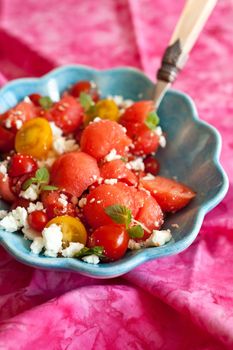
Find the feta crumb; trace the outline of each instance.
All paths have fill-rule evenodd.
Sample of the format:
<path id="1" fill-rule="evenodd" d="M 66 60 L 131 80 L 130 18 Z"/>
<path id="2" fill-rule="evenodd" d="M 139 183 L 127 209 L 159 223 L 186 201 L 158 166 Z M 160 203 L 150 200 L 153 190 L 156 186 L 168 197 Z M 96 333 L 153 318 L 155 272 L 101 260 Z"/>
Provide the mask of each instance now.
<path id="1" fill-rule="evenodd" d="M 87 201 L 87 198 L 81 198 L 78 203 L 78 205 L 81 209 L 82 208 L 86 205 Z"/>
<path id="2" fill-rule="evenodd" d="M 94 203 L 96 199 L 94 198 L 93 197 L 90 201 L 90 203 Z"/>
<path id="3" fill-rule="evenodd" d="M 0 172 L 1 174 L 6 175 L 7 173 L 7 166 L 8 162 L 7 161 L 3 161 L 1 162 L 0 163 Z"/>
<path id="4" fill-rule="evenodd" d="M 38 198 L 40 192 L 39 187 L 39 186 L 35 184 L 31 184 L 25 191 L 21 191 L 19 195 L 21 197 L 29 200 L 34 201 Z"/>
<path id="5" fill-rule="evenodd" d="M 117 154 L 117 153 L 116 149 L 112 149 L 109 154 L 108 153 L 105 157 L 105 161 L 108 162 L 109 162 L 116 159 L 121 159 L 121 156 Z"/>
<path id="6" fill-rule="evenodd" d="M 102 184 L 103 180 L 102 176 L 101 178 L 100 176 L 97 181 L 99 183 L 97 184 Z"/>
<path id="7" fill-rule="evenodd" d="M 147 240 L 141 242 L 137 242 L 132 239 L 130 239 L 128 244 L 128 248 L 132 250 L 136 250 L 147 247 L 156 247 L 164 245 L 166 243 L 171 240 L 172 237 L 171 232 L 170 230 L 160 230 L 162 231 L 157 230 L 153 230 L 152 234 L 150 236 Z"/>
<path id="8" fill-rule="evenodd" d="M 25 208 L 21 207 L 17 207 L 17 208 L 8 213 L 0 222 L 0 227 L 10 232 L 14 232 L 18 230 L 24 226 L 27 226 L 27 212 Z"/>
<path id="9" fill-rule="evenodd" d="M 3 219 L 8 213 L 6 210 L 0 210 L 0 219 Z"/>
<path id="10" fill-rule="evenodd" d="M 30 202 L 29 207 L 28 205 L 27 212 L 29 213 L 34 212 L 32 211 L 43 210 L 44 208 L 42 202 L 39 202 L 39 201 L 35 203 Z"/>
<path id="11" fill-rule="evenodd" d="M 82 249 L 84 248 L 84 244 L 83 244 L 76 242 L 70 242 L 69 246 L 66 248 L 62 250 L 62 256 L 67 257 L 67 258 L 72 257 L 76 254 Z"/>
<path id="12" fill-rule="evenodd" d="M 98 122 L 102 120 L 100 117 L 95 117 L 93 121 L 91 122 L 94 123 Z"/>
<path id="13" fill-rule="evenodd" d="M 104 182 L 106 184 L 113 185 L 117 183 L 119 181 L 116 179 L 105 179 Z"/>
<path id="14" fill-rule="evenodd" d="M 53 257 L 57 257 L 57 255 L 62 249 L 62 238 L 63 236 L 60 225 L 53 224 L 48 227 L 43 229 L 42 234 L 44 241 L 45 252 L 44 255 L 46 256 Z"/>
<path id="15" fill-rule="evenodd" d="M 145 166 L 143 160 L 143 158 L 141 157 L 137 157 L 136 159 L 127 163 L 126 166 L 129 170 L 130 169 L 137 171 L 143 171 L 145 170 Z"/>
<path id="16" fill-rule="evenodd" d="M 56 153 L 60 155 L 64 153 L 65 153 L 77 150 L 80 148 L 74 139 L 67 139 L 64 137 L 58 137 L 60 138 L 55 138 L 53 141 L 53 148 Z"/>
<path id="17" fill-rule="evenodd" d="M 24 238 L 26 239 L 33 240 L 39 236 L 41 236 L 41 233 L 33 229 L 28 226 L 26 226 L 22 228 L 22 232 L 24 233 Z"/>
<path id="18" fill-rule="evenodd" d="M 154 132 L 159 136 L 162 136 L 163 132 L 162 134 L 162 128 L 159 126 L 157 126 Z"/>
<path id="19" fill-rule="evenodd" d="M 44 242 L 43 237 L 35 237 L 31 245 L 30 244 L 30 248 L 32 252 L 33 253 L 38 255 L 42 250 L 44 246 Z"/>
<path id="20" fill-rule="evenodd" d="M 11 128 L 12 126 L 12 122 L 11 118 L 8 117 L 5 121 L 5 127 L 7 128 Z"/>
<path id="21" fill-rule="evenodd" d="M 117 106 L 121 106 L 123 102 L 123 97 L 119 95 L 111 96 L 113 95 L 108 95 L 107 98 L 109 100 L 113 100 L 115 102 Z"/>
<path id="22" fill-rule="evenodd" d="M 146 180 L 151 180 L 155 179 L 155 176 L 150 173 L 146 173 L 148 174 L 141 179 Z"/>
<path id="23" fill-rule="evenodd" d="M 166 138 L 162 135 L 161 137 L 160 135 L 159 142 L 160 146 L 163 148 L 167 147 L 166 146 Z"/>
<path id="24" fill-rule="evenodd" d="M 20 119 L 16 120 L 15 125 L 16 123 L 16 127 L 18 130 L 22 127 L 23 123 L 22 120 L 18 120 Z"/>
<path id="25" fill-rule="evenodd" d="M 161 246 L 170 241 L 172 237 L 171 232 L 169 229 L 167 230 L 153 230 L 152 234 L 151 235 L 146 241 L 146 246 Z"/>
<path id="26" fill-rule="evenodd" d="M 98 256 L 94 254 L 87 256 L 85 256 L 81 259 L 87 263 L 96 265 L 97 264 L 101 261 L 100 260 Z"/>
<path id="27" fill-rule="evenodd" d="M 131 250 L 138 250 L 142 248 L 141 243 L 134 241 L 136 240 L 130 239 L 128 243 L 128 248 Z"/>
<path id="28" fill-rule="evenodd" d="M 68 198 L 65 194 L 61 194 L 59 198 L 58 197 L 58 202 L 64 207 L 66 207 L 68 204 L 67 198 L 68 200 Z"/>
<path id="29" fill-rule="evenodd" d="M 57 126 L 54 122 L 49 122 L 52 132 L 54 138 L 61 137 L 63 133 L 62 129 Z"/>

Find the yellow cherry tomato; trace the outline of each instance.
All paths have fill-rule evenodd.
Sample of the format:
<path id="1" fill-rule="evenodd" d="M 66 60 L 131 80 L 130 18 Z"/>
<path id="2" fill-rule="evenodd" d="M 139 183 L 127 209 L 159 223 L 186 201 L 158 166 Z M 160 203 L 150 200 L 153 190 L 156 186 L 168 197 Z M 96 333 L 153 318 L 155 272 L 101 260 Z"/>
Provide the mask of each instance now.
<path id="1" fill-rule="evenodd" d="M 46 156 L 52 145 L 52 131 L 48 121 L 43 118 L 33 118 L 23 124 L 22 128 L 17 132 L 15 140 L 15 148 L 17 152 L 25 155 L 29 155 L 36 158 L 40 159 Z"/>
<path id="2" fill-rule="evenodd" d="M 46 227 L 48 227 L 53 224 L 59 225 L 63 234 L 63 241 L 66 245 L 67 244 L 71 242 L 77 242 L 81 243 L 85 245 L 87 240 L 87 232 L 84 225 L 83 225 L 81 221 L 77 218 L 72 217 L 72 216 L 65 215 L 63 216 L 58 216 L 54 218 L 47 223 Z"/>
<path id="3" fill-rule="evenodd" d="M 108 119 L 114 121 L 118 121 L 119 117 L 119 111 L 118 107 L 114 101 L 109 99 L 105 99 L 98 101 L 96 105 L 96 116 L 100 117 L 102 119 Z"/>

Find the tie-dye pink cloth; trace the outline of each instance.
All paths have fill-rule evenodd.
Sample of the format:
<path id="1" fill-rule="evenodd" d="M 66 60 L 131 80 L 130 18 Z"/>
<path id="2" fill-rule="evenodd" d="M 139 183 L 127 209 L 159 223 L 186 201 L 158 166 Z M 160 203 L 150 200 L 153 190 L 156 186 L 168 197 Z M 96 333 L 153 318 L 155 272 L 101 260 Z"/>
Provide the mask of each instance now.
<path id="1" fill-rule="evenodd" d="M 199 236 L 191 247 L 179 255 L 147 263 L 120 278 L 103 281 L 84 277 L 73 273 L 36 270 L 16 262 L 1 247 L 0 252 L 0 350 L 26 349 L 61 350 L 91 349 L 212 350 L 233 349 L 233 189 L 233 71 L 232 66 L 233 44 L 233 0 L 220 0 L 198 43 L 193 51 L 191 58 L 176 84 L 176 88 L 188 92 L 196 102 L 201 117 L 218 128 L 223 137 L 222 162 L 229 176 L 231 184 L 229 192 L 221 204 L 206 217 Z M 141 68 L 152 78 L 159 64 L 160 58 L 182 7 L 184 1 L 156 0 L 67 0 L 63 1 L 51 0 L 1 0 L 0 41 L 1 45 L 0 60 L 0 82 L 4 83 L 5 79 L 28 75 L 40 75 L 57 65 L 69 63 L 89 64 L 101 68 L 123 65 L 130 65 Z"/>

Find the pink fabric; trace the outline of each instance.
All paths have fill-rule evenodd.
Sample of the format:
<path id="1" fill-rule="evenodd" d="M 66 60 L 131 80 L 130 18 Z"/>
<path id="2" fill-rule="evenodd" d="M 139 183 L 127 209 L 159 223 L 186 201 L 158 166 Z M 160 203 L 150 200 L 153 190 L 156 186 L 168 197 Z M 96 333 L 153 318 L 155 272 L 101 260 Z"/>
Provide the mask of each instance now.
<path id="1" fill-rule="evenodd" d="M 233 349 L 233 256 L 232 252 L 233 236 L 233 188 L 233 143 L 232 139 L 233 129 L 233 74 L 232 65 L 233 43 L 233 0 L 221 0 L 201 36 L 184 71 L 176 82 L 176 87 L 189 93 L 195 100 L 201 117 L 217 127 L 223 135 L 222 162 L 229 175 L 231 186 L 228 194 L 221 204 L 206 217 L 199 236 L 191 247 L 179 255 L 146 263 L 133 271 L 117 279 L 102 281 L 84 277 L 74 273 L 36 270 L 16 262 L 1 247 L 0 252 L 0 349 L 9 350 L 14 349 L 113 349 L 214 350 Z M 130 65 L 141 68 L 152 78 L 158 66 L 161 56 L 184 1 L 155 0 L 68 0 L 64 1 L 48 0 L 2 1 L 0 37 L 1 47 L 0 71 L 8 78 L 30 75 L 39 75 L 60 64 L 69 63 L 82 63 L 102 68 L 123 65 Z"/>

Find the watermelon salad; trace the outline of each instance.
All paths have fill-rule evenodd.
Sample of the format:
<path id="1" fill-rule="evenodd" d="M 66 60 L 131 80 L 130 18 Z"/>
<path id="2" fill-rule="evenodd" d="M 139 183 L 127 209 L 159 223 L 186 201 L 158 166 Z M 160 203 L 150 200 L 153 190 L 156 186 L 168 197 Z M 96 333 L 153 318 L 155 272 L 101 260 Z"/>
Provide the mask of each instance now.
<path id="1" fill-rule="evenodd" d="M 63 257 L 81 259 L 86 262 L 96 264 L 100 262 L 106 263 L 120 259 L 130 250 L 162 246 L 172 239 L 171 231 L 162 227 L 166 217 L 185 207 L 195 196 L 194 191 L 185 185 L 174 180 L 159 175 L 160 167 L 156 154 L 158 147 L 166 147 L 166 137 L 159 124 L 159 119 L 154 109 L 153 101 L 146 100 L 136 102 L 124 99 L 120 96 L 108 96 L 102 99 L 95 83 L 88 81 L 80 81 L 63 93 L 59 101 L 52 101 L 50 97 L 37 94 L 27 96 L 15 106 L 0 116 L 0 194 L 2 199 L 9 204 L 9 210 L 0 210 L 0 228 L 10 232 L 21 231 L 25 238 L 31 241 L 30 246 L 31 254 L 39 254 L 53 258 Z"/>

